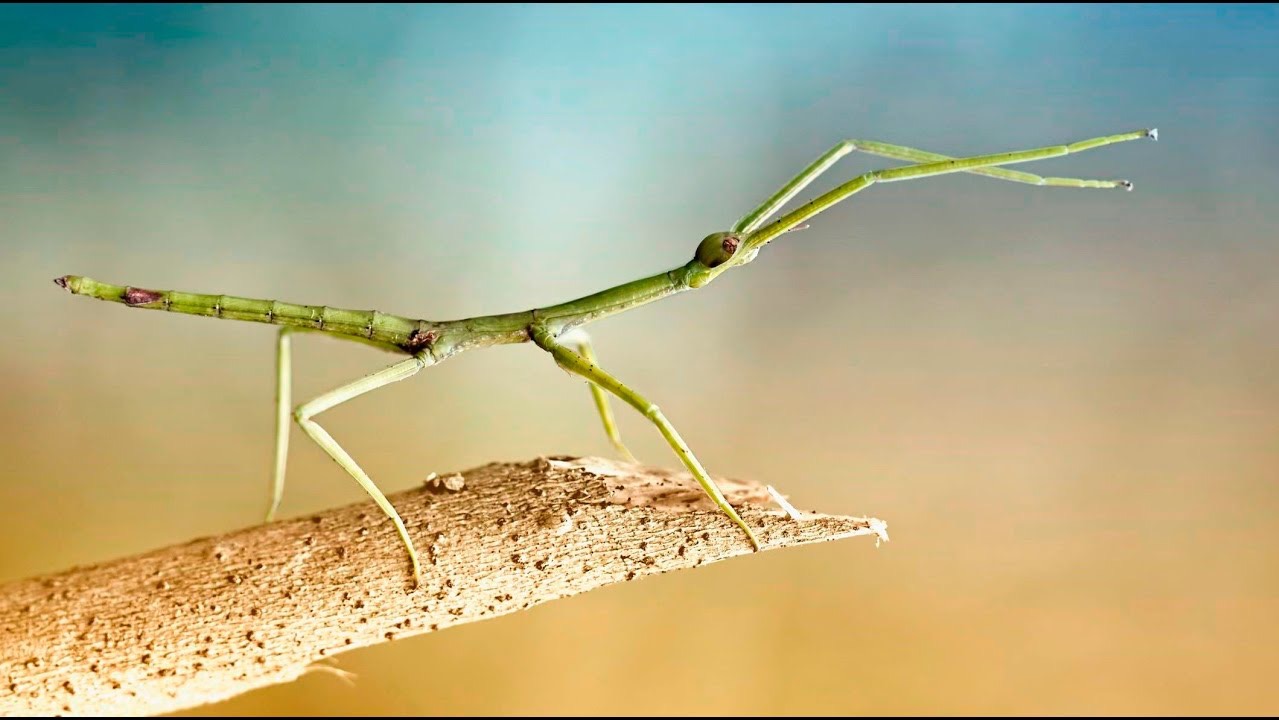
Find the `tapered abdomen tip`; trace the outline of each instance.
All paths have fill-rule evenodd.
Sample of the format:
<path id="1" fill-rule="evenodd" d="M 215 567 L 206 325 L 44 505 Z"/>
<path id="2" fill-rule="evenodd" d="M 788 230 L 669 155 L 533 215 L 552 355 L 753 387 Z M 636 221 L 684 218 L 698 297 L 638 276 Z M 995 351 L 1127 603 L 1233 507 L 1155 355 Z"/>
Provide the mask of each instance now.
<path id="1" fill-rule="evenodd" d="M 54 283 L 74 294 L 80 294 L 83 289 L 85 278 L 74 275 L 65 275 L 54 279 Z"/>

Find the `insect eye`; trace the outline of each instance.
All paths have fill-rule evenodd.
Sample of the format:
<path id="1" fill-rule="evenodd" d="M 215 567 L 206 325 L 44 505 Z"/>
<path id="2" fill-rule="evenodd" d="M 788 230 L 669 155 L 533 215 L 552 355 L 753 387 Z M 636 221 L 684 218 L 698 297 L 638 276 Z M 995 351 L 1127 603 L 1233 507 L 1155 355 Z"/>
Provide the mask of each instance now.
<path id="1" fill-rule="evenodd" d="M 694 258 L 709 268 L 714 268 L 728 261 L 736 252 L 740 243 L 739 237 L 735 234 L 724 232 L 717 232 L 707 236 L 699 245 Z"/>

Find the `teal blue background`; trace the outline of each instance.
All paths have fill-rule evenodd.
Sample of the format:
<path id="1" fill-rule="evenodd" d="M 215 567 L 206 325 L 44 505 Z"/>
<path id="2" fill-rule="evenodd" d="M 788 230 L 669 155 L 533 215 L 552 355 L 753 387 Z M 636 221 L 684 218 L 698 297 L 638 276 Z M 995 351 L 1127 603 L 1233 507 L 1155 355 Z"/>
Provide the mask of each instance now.
<path id="1" fill-rule="evenodd" d="M 603 364 L 659 402 L 712 472 L 775 483 L 801 507 L 884 517 L 895 540 L 879 550 L 855 541 L 761 556 L 589 594 L 509 617 L 343 656 L 355 687 L 319 675 L 208 710 L 236 713 L 1275 713 L 1279 515 L 1279 279 L 1279 172 L 1279 25 L 1274 4 L 1250 5 L 855 6 L 845 5 L 517 6 L 6 5 L 0 8 L 0 293 L 6 335 L 0 346 L 0 575 L 12 580 L 255 524 L 266 502 L 272 430 L 272 333 L 262 327 L 132 311 L 67 296 L 48 281 L 69 272 L 125 284 L 363 308 L 441 319 L 555 303 L 685 262 L 703 235 L 726 227 L 838 139 L 862 137 L 959 155 L 1022 149 L 1158 125 L 1162 140 L 1116 146 L 1023 169 L 1055 175 L 1132 179 L 1135 193 L 1044 189 L 957 176 L 872 188 L 708 287 L 593 327 Z M 325 415 L 325 424 L 387 490 L 411 487 L 427 474 L 552 453 L 610 453 L 585 390 L 530 347 L 471 354 Z M 298 433 L 284 512 L 294 516 L 361 499 L 358 489 Z M 387 356 L 307 337 L 295 349 L 299 400 L 377 368 Z M 622 430 L 644 462 L 676 463 L 643 419 L 623 414 Z M 889 162 L 852 155 L 819 188 Z"/>

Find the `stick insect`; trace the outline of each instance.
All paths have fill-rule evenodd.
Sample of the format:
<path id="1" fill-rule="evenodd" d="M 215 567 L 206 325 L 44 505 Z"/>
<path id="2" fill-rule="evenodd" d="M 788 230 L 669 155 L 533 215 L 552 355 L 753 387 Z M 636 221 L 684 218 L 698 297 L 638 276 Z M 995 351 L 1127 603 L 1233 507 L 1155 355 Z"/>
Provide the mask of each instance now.
<path id="1" fill-rule="evenodd" d="M 440 322 L 381 313 L 229 296 L 153 290 L 108 284 L 72 274 L 54 280 L 69 292 L 133 307 L 279 325 L 276 368 L 277 381 L 274 466 L 267 522 L 271 521 L 280 506 L 284 484 L 291 419 L 361 486 L 392 522 L 407 550 L 415 585 L 421 581 L 419 557 L 408 530 L 394 507 L 361 467 L 314 418 L 321 413 L 361 395 L 416 375 L 419 371 L 468 350 L 504 344 L 531 342 L 548 353 L 561 368 L 586 380 L 608 438 L 622 456 L 632 457 L 621 440 L 606 392 L 617 397 L 650 421 L 719 509 L 741 529 L 754 550 L 760 549 L 759 539 L 729 503 L 659 406 L 600 367 L 586 334 L 573 331 L 583 325 L 710 283 L 725 271 L 751 262 L 766 244 L 784 234 L 802 228 L 808 220 L 872 185 L 965 172 L 1007 181 L 1049 187 L 1133 189 L 1129 181 L 1044 177 L 999 167 L 1051 158 L 1142 138 L 1157 139 L 1157 129 L 1147 129 L 1041 148 L 958 159 L 918 149 L 872 141 L 845 140 L 824 154 L 726 231 L 711 233 L 700 242 L 691 260 L 673 269 L 557 305 L 511 313 Z M 406 356 L 392 365 L 291 408 L 291 334 L 309 330 L 368 344 Z M 769 222 L 798 193 L 853 150 L 912 164 L 864 173 Z"/>

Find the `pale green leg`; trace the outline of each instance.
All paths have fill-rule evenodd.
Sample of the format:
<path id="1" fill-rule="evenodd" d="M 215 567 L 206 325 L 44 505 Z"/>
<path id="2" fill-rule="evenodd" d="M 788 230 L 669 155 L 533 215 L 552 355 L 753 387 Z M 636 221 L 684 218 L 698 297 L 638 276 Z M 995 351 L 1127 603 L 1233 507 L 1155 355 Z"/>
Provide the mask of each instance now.
<path id="1" fill-rule="evenodd" d="M 588 386 L 608 437 L 615 448 L 628 462 L 634 463 L 638 462 L 621 440 L 620 433 L 610 406 L 608 398 L 601 387 L 588 379 Z M 581 329 L 574 329 L 572 333 L 572 337 L 581 355 L 589 364 L 598 365 L 589 335 Z"/>
<path id="2" fill-rule="evenodd" d="M 852 151 L 853 147 L 848 141 L 844 141 L 822 155 L 769 198 L 737 222 L 731 230 L 735 233 L 748 233 L 756 230 L 790 200 L 837 162 L 842 157 Z"/>
<path id="3" fill-rule="evenodd" d="M 291 328 L 282 327 L 278 335 L 276 371 L 277 375 L 275 452 L 272 485 L 272 498 L 266 517 L 267 523 L 272 521 L 282 500 L 285 478 L 290 427 L 291 383 Z"/>
<path id="4" fill-rule="evenodd" d="M 393 523 L 408 551 L 412 566 L 414 584 L 420 583 L 420 565 L 418 555 L 402 519 L 386 497 L 354 460 L 312 417 L 339 404 L 376 389 L 413 376 L 428 364 L 423 360 L 414 356 L 324 394 L 298 407 L 294 412 L 294 418 L 305 432 L 333 459 L 349 473 Z"/>
<path id="5" fill-rule="evenodd" d="M 676 454 L 716 505 L 732 519 L 746 534 L 754 549 L 760 549 L 760 544 L 755 535 L 729 503 L 673 426 L 658 407 L 589 360 L 558 341 L 545 327 L 535 326 L 531 330 L 533 341 L 550 353 L 561 367 L 612 393 L 633 407 L 656 425 Z"/>
<path id="6" fill-rule="evenodd" d="M 1000 165 L 1020 163 L 1063 156 L 1109 145 L 1144 138 L 1157 139 L 1157 130 L 1149 129 L 1090 139 L 1066 145 L 1051 146 L 1035 149 L 937 161 L 869 172 L 859 176 L 833 189 L 750 234 L 744 244 L 745 253 L 738 251 L 739 255 L 748 258 L 764 244 L 874 183 L 894 182 L 961 172 L 968 172 Z M 1114 187 L 1131 188 L 1131 182 L 1120 180 L 1115 182 Z M 717 273 L 727 269 L 729 262 L 716 268 Z"/>
<path id="7" fill-rule="evenodd" d="M 1123 180 L 1099 180 L 1055 177 L 1045 177 L 1025 172 L 995 167 L 968 170 L 967 172 L 1003 180 L 1040 186 L 1106 189 L 1119 188 L 1131 190 L 1131 183 Z M 952 160 L 956 158 L 903 146 L 866 140 L 849 140 L 853 150 L 877 156 L 909 161 L 916 164 Z"/>
<path id="8" fill-rule="evenodd" d="M 741 219 L 731 230 L 736 233 L 749 233 L 758 229 L 783 206 L 844 156 L 855 150 L 874 155 L 918 163 L 933 163 L 955 159 L 948 156 L 898 145 L 865 140 L 844 140 L 821 156 L 768 199 Z M 1043 177 L 1029 173 L 993 167 L 968 169 L 963 171 L 1004 180 L 1042 186 L 1085 188 L 1116 188 L 1131 189 L 1131 183 L 1123 180 L 1093 180 L 1069 178 Z M 1088 144 L 1096 141 L 1085 141 L 1068 147 L 1074 152 L 1098 146 Z M 1152 130 L 1141 136 L 1157 138 L 1157 131 Z M 1103 144 L 1119 141 L 1113 136 L 1104 140 Z"/>

